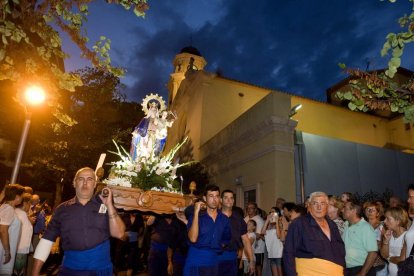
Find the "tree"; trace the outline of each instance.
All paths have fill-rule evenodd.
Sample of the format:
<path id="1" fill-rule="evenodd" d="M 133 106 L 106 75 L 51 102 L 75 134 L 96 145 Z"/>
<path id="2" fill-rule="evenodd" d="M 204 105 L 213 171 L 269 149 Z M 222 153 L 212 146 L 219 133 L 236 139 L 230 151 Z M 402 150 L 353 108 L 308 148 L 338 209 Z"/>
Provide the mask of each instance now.
<path id="1" fill-rule="evenodd" d="M 396 79 L 395 75 L 401 64 L 401 59 L 406 45 L 410 43 L 414 42 L 414 0 L 407 0 L 413 3 L 413 8 L 410 15 L 405 15 L 399 19 L 399 23 L 402 30 L 398 33 L 391 33 L 387 35 L 386 40 L 381 51 L 381 56 L 387 56 L 391 51 L 391 56 L 388 64 L 388 68 L 384 71 L 378 71 L 368 72 L 357 69 L 348 68 L 343 64 L 339 64 L 351 77 L 348 91 L 337 92 L 336 94 L 339 99 L 348 101 L 348 107 L 352 110 L 357 110 L 365 112 L 370 111 L 381 110 L 402 113 L 405 121 L 414 123 L 414 76 L 404 82 Z M 397 0 L 388 0 L 393 3 Z"/>
<path id="2" fill-rule="evenodd" d="M 112 67 L 109 54 L 110 46 L 110 40 L 103 36 L 90 50 L 87 46 L 88 40 L 84 26 L 88 13 L 88 4 L 93 0 L 45 0 L 41 1 L 31 0 L 2 0 L 0 7 L 0 14 L 1 18 L 0 25 L 1 42 L 0 53 L 0 80 L 10 80 L 14 87 L 15 91 L 21 91 L 29 83 L 38 83 L 48 91 L 48 104 L 52 107 L 51 111 L 63 123 L 69 125 L 75 124 L 75 120 L 63 112 L 60 102 L 63 91 L 73 92 L 77 86 L 82 86 L 82 80 L 77 73 L 64 71 L 63 61 L 69 55 L 62 51 L 60 34 L 52 27 L 57 25 L 61 31 L 68 34 L 81 51 L 82 55 L 91 61 L 93 65 L 100 70 L 119 76 L 123 74 L 123 69 Z M 113 2 L 121 5 L 126 9 L 132 9 L 137 16 L 144 17 L 145 12 L 148 8 L 147 0 L 118 0 Z M 17 95 L 18 100 L 21 95 Z"/>
<path id="3" fill-rule="evenodd" d="M 25 155 L 30 157 L 31 162 L 25 164 L 25 170 L 30 177 L 30 181 L 37 189 L 46 191 L 55 186 L 58 193 L 63 185 L 64 200 L 73 195 L 72 178 L 78 168 L 85 166 L 95 167 L 101 153 L 105 153 L 113 147 L 112 139 L 127 148 L 130 143 L 132 129 L 143 116 L 140 105 L 136 103 L 126 102 L 121 92 L 122 87 L 119 78 L 108 72 L 94 68 L 84 68 L 76 72 L 81 78 L 83 85 L 76 88 L 74 92 L 65 91 L 61 97 L 62 110 L 77 122 L 74 126 L 69 126 L 61 122 L 49 113 L 39 114 L 40 118 L 33 118 L 33 124 Z M 106 162 L 115 161 L 116 156 L 108 154 Z"/>

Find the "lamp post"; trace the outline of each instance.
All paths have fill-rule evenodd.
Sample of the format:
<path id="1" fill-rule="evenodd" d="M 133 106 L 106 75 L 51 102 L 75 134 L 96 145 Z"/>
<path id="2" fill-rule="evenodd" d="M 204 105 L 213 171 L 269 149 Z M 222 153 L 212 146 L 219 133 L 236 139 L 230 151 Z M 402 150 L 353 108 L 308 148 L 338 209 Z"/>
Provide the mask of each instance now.
<path id="1" fill-rule="evenodd" d="M 31 122 L 31 113 L 25 106 L 25 121 L 22 133 L 19 144 L 16 158 L 11 178 L 11 182 L 12 184 L 16 182 L 17 177 L 22 157 L 29 129 Z M 35 106 L 39 105 L 43 103 L 45 99 L 45 92 L 41 87 L 37 86 L 29 86 L 25 91 L 24 95 L 24 99 L 27 104 L 31 106 Z"/>
<path id="2" fill-rule="evenodd" d="M 298 154 L 298 161 L 300 182 L 300 186 L 301 202 L 305 204 L 305 189 L 304 176 L 303 145 L 303 141 L 302 132 L 295 129 L 294 132 L 294 141 L 295 147 L 297 144 Z M 291 108 L 291 109 L 288 116 L 291 120 L 292 119 L 302 107 L 302 104 L 298 104 Z"/>

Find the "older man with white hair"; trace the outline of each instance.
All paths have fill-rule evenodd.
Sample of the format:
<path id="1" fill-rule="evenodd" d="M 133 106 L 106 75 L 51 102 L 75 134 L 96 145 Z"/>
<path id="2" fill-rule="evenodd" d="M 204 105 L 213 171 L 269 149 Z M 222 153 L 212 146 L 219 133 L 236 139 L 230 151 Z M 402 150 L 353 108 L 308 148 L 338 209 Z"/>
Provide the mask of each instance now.
<path id="1" fill-rule="evenodd" d="M 315 192 L 310 195 L 308 214 L 299 217 L 292 222 L 289 228 L 285 242 L 283 257 L 285 275 L 307 275 L 311 272 L 315 275 L 344 275 L 345 261 L 345 247 L 336 224 L 327 217 L 328 203 L 328 196 L 323 192 Z"/>

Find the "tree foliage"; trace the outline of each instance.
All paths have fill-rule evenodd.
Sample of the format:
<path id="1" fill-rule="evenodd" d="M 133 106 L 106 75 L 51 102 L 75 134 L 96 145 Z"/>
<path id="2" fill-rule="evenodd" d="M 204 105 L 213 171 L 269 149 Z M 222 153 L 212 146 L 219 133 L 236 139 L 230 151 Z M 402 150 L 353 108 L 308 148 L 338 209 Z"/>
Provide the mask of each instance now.
<path id="1" fill-rule="evenodd" d="M 339 99 L 348 101 L 348 107 L 352 110 L 366 111 L 384 110 L 394 112 L 403 113 L 405 122 L 414 122 L 414 76 L 412 76 L 406 81 L 401 82 L 401 80 L 395 77 L 397 70 L 401 64 L 401 59 L 406 45 L 410 43 L 414 42 L 414 0 L 407 0 L 412 2 L 412 9 L 410 15 L 405 15 L 399 19 L 399 24 L 402 29 L 399 33 L 388 33 L 380 55 L 385 56 L 391 54 L 388 64 L 388 68 L 384 71 L 380 71 L 368 72 L 357 69 L 348 68 L 343 64 L 339 64 L 351 77 L 349 84 L 349 90 L 335 93 Z M 397 0 L 388 0 L 394 2 Z"/>
<path id="2" fill-rule="evenodd" d="M 90 60 L 94 66 L 100 70 L 119 76 L 123 74 L 123 70 L 112 66 L 109 54 L 110 46 L 110 40 L 103 36 L 90 50 L 87 45 L 88 39 L 84 24 L 87 20 L 88 10 L 88 4 L 93 0 L 44 0 L 40 1 L 32 0 L 1 0 L 0 9 L 0 33 L 1 37 L 0 50 L 0 80 L 11 80 L 17 91 L 22 91 L 29 83 L 35 83 L 42 86 L 48 93 L 48 105 L 52 107 L 52 112 L 59 120 L 67 125 L 73 125 L 75 120 L 63 112 L 60 101 L 64 91 L 74 92 L 75 88 L 82 85 L 82 80 L 78 74 L 64 71 L 63 60 L 69 56 L 62 49 L 62 43 L 60 35 L 54 27 L 58 27 L 61 32 L 66 32 L 81 51 L 82 56 Z M 148 7 L 147 0 L 121 0 L 113 2 L 121 5 L 126 9 L 132 9 L 137 16 L 143 17 Z M 21 99 L 19 94 L 16 99 Z"/>
<path id="3" fill-rule="evenodd" d="M 33 119 L 33 124 L 31 129 L 25 156 L 30 156 L 30 161 L 23 159 L 24 165 L 23 171 L 27 172 L 37 189 L 50 190 L 56 182 L 63 178 L 64 189 L 70 193 L 65 192 L 66 197 L 72 193 L 71 181 L 75 171 L 81 167 L 88 166 L 95 168 L 101 153 L 107 153 L 109 149 L 113 147 L 112 140 L 116 140 L 120 144 L 128 148 L 130 142 L 132 129 L 143 116 L 140 105 L 136 103 L 126 102 L 121 92 L 122 87 L 119 78 L 108 72 L 94 68 L 85 68 L 76 72 L 83 82 L 83 86 L 76 87 L 74 92 L 68 92 L 62 93 L 61 101 L 63 111 L 79 123 L 69 126 L 61 122 L 49 113 L 45 112 L 41 118 Z M 105 162 L 109 162 L 114 157 L 108 154 Z"/>

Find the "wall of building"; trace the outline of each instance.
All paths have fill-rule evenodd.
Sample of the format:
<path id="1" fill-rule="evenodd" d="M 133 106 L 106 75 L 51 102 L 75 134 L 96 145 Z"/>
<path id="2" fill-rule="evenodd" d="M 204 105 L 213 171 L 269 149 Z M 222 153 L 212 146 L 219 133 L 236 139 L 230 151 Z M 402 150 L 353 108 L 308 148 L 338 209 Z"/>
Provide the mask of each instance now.
<path id="1" fill-rule="evenodd" d="M 387 189 L 392 191 L 396 195 L 402 198 L 406 198 L 406 189 L 408 185 L 414 181 L 414 155 L 388 149 L 384 149 L 320 136 L 306 133 L 303 133 L 303 149 L 305 196 L 315 191 L 323 191 L 329 194 L 339 195 L 346 191 L 362 195 L 371 191 L 381 196 Z"/>
<path id="2" fill-rule="evenodd" d="M 210 139 L 220 131 L 226 127 L 237 118 L 251 108 L 255 104 L 271 92 L 272 91 L 263 89 L 253 86 L 217 77 L 212 77 L 209 82 L 203 84 L 200 88 L 203 95 L 202 117 L 201 128 L 200 144 L 204 143 Z"/>
<path id="3" fill-rule="evenodd" d="M 391 120 L 375 116 L 360 112 L 355 112 L 345 108 L 296 96 L 292 96 L 292 107 L 298 104 L 302 104 L 302 107 L 294 117 L 298 122 L 297 130 L 322 136 L 363 144 L 379 147 L 391 148 L 414 153 L 414 127 L 407 128 L 401 117 Z"/>
<path id="4" fill-rule="evenodd" d="M 389 120 L 387 127 L 389 134 L 390 132 L 389 138 L 390 138 L 389 142 L 390 146 L 396 147 L 394 149 L 401 150 L 404 152 L 414 154 L 414 124 L 405 124 L 402 118 L 397 118 L 399 119 Z"/>
<path id="5" fill-rule="evenodd" d="M 242 196 L 244 191 L 255 189 L 259 206 L 266 210 L 273 206 L 277 197 L 283 197 L 294 200 L 295 192 L 293 132 L 296 122 L 288 119 L 287 115 L 290 108 L 290 97 L 286 94 L 274 92 L 264 98 L 207 142 L 201 146 L 201 160 L 210 170 L 212 181 L 218 184 L 223 189 L 229 188 L 238 192 L 237 204 L 243 206 Z"/>

